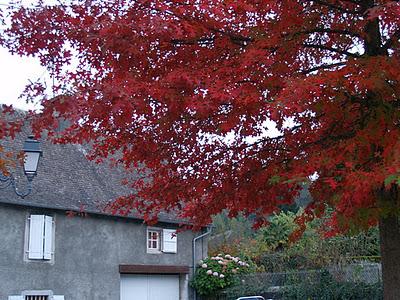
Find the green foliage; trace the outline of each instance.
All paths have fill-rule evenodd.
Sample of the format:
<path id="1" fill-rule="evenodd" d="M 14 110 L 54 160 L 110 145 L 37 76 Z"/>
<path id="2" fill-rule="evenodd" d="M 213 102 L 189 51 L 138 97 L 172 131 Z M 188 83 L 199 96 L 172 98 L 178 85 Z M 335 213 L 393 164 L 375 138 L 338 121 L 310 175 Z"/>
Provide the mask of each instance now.
<path id="1" fill-rule="evenodd" d="M 238 274 L 247 274 L 255 271 L 255 265 L 250 261 L 246 261 L 235 256 L 219 254 L 220 255 L 205 258 L 199 262 L 199 266 L 193 279 L 191 282 L 191 286 L 201 295 L 210 295 L 214 294 L 218 291 L 231 285 L 236 282 Z"/>
<path id="2" fill-rule="evenodd" d="M 399 184 L 400 186 L 400 178 L 399 174 L 395 173 L 396 174 L 392 174 L 386 177 L 384 182 L 386 187 L 387 186 L 388 186 L 394 182 L 396 182 L 398 186 Z"/>
<path id="3" fill-rule="evenodd" d="M 283 289 L 283 299 L 292 300 L 302 300 L 306 299 L 313 300 L 377 300 L 383 299 L 382 283 L 368 284 L 361 282 L 338 282 L 326 271 L 322 271 L 320 278 L 316 282 L 315 278 L 310 279 L 308 278 L 301 278 L 296 277 L 289 281 L 287 286 Z"/>
<path id="4" fill-rule="evenodd" d="M 234 232 L 236 236 L 248 238 L 253 236 L 255 232 L 252 228 L 252 220 L 241 215 L 234 218 L 229 218 L 226 212 L 222 213 L 217 215 L 213 217 L 213 224 L 214 228 L 213 230 L 213 234 L 217 234 L 224 233 L 228 231 Z"/>
<path id="5" fill-rule="evenodd" d="M 245 276 L 239 277 L 237 283 L 225 289 L 220 294 L 224 296 L 219 298 L 223 299 L 232 300 L 239 298 L 244 295 L 244 290 L 246 295 L 262 295 L 266 289 L 265 282 L 261 282 L 257 277 L 256 273 L 255 276 L 249 275 L 251 276 Z"/>
<path id="6" fill-rule="evenodd" d="M 375 260 L 379 260 L 380 252 L 378 227 L 373 227 L 366 231 L 344 235 L 326 238 L 321 236 L 320 232 L 324 225 L 324 220 L 314 220 L 308 224 L 303 235 L 297 242 L 293 243 L 289 242 L 289 236 L 296 228 L 295 218 L 302 212 L 295 213 L 288 211 L 273 215 L 270 219 L 270 225 L 259 230 L 251 232 L 250 230 L 240 239 L 227 241 L 215 249 L 211 249 L 211 253 L 226 252 L 253 260 L 259 267 L 259 271 L 276 272 L 284 272 L 297 269 L 319 269 L 331 265 L 351 263 L 356 261 Z M 231 225 L 237 226 L 233 228 L 250 228 L 252 222 L 241 217 L 240 219 L 229 221 L 225 218 L 224 225 L 227 231 Z"/>
<path id="7" fill-rule="evenodd" d="M 275 249 L 279 247 L 283 247 L 288 245 L 289 241 L 289 236 L 297 227 L 294 221 L 296 214 L 290 211 L 286 213 L 274 214 L 270 220 L 270 225 L 262 229 L 260 233 L 263 235 L 263 240 L 271 249 Z"/>
<path id="8" fill-rule="evenodd" d="M 258 266 L 256 271 L 273 273 L 275 274 L 254 274 L 243 276 L 227 288 L 223 289 L 223 299 L 235 299 L 244 292 L 252 294 L 262 294 L 277 285 L 284 286 L 284 299 L 314 300 L 369 299 L 382 299 L 382 284 L 367 284 L 356 278 L 356 282 L 337 282 L 328 272 L 311 271 L 318 269 L 326 269 L 327 266 L 351 264 L 354 271 L 355 262 L 380 259 L 379 234 L 377 227 L 373 227 L 364 232 L 354 232 L 344 235 L 325 238 L 320 233 L 324 225 L 324 220 L 314 220 L 308 224 L 302 237 L 294 243 L 289 241 L 289 236 L 296 228 L 295 218 L 302 212 L 285 211 L 274 215 L 270 218 L 270 225 L 257 231 L 250 232 L 241 239 L 226 243 L 213 251 L 223 251 L 253 260 Z M 241 228 L 249 228 L 250 221 L 243 218 L 225 222 L 225 230 L 230 230 L 230 223 L 237 227 L 239 223 Z M 287 271 L 291 274 L 288 278 Z"/>
<path id="9" fill-rule="evenodd" d="M 379 238 L 378 228 L 374 227 L 364 232 L 360 232 L 353 235 L 349 234 L 327 238 L 322 237 L 320 233 L 321 229 L 324 225 L 324 220 L 314 220 L 308 224 L 302 237 L 294 243 L 290 243 L 289 238 L 292 231 L 296 228 L 295 219 L 298 215 L 291 212 L 282 213 L 273 216 L 270 221 L 271 225 L 262 229 L 261 232 L 264 238 L 261 242 L 267 244 L 270 251 L 265 253 L 254 259 L 268 271 L 280 272 L 297 269 L 314 269 L 323 268 L 329 265 L 348 263 L 359 260 L 366 260 L 370 257 L 376 257 L 380 255 Z"/>

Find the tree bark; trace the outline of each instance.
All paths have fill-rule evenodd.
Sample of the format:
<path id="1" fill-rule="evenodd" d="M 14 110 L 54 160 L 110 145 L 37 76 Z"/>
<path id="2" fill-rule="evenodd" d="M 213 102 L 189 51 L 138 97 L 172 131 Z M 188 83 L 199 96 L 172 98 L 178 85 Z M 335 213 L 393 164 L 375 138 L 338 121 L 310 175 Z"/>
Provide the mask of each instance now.
<path id="1" fill-rule="evenodd" d="M 399 213 L 400 209 L 399 190 L 397 185 L 394 184 L 388 189 L 384 187 L 378 192 L 379 201 L 382 209 L 382 214 L 379 220 L 380 244 L 381 252 L 382 272 L 384 300 L 400 300 L 400 232 Z M 371 57 L 381 55 L 388 56 L 388 52 L 382 44 L 382 40 L 380 24 L 378 17 L 368 21 L 364 29 L 366 36 L 364 40 L 365 54 Z M 377 5 L 375 0 L 365 0 L 359 2 L 365 15 L 369 9 L 373 8 Z M 369 92 L 369 97 L 373 98 L 375 95 Z"/>
<path id="2" fill-rule="evenodd" d="M 395 215 L 390 215 L 385 217 L 381 217 L 379 221 L 380 242 L 382 262 L 382 274 L 384 293 L 384 300 L 400 300 L 400 227 L 399 218 Z"/>

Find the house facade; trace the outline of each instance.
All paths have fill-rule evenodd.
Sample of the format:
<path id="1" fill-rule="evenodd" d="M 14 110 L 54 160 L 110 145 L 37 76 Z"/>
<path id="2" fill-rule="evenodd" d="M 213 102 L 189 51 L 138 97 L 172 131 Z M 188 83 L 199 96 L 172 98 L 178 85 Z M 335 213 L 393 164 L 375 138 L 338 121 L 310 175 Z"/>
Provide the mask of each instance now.
<path id="1" fill-rule="evenodd" d="M 34 180 L 32 193 L 24 199 L 17 198 L 11 187 L 0 190 L 0 299 L 17 300 L 140 300 L 182 300 L 193 299 L 193 292 L 188 284 L 193 272 L 193 264 L 207 254 L 207 237 L 196 239 L 202 232 L 194 232 L 188 231 L 176 232 L 182 222 L 171 215 L 165 214 L 160 215 L 158 224 L 151 226 L 144 224 L 140 217 L 134 215 L 124 216 L 111 215 L 104 211 L 105 204 L 128 191 L 120 184 L 124 174 L 120 171 L 89 162 L 85 157 L 85 149 L 76 145 L 57 145 L 43 144 L 44 155 L 39 167 L 38 174 Z M 21 148 L 22 142 L 14 141 L 10 148 Z M 19 184 L 23 189 L 24 179 L 21 175 Z"/>

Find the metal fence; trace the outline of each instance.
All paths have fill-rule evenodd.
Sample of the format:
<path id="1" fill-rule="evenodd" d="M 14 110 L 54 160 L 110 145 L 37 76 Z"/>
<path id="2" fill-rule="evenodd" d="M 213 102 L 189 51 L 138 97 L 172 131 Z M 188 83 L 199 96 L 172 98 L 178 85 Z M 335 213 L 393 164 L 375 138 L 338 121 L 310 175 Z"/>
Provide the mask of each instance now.
<path id="1" fill-rule="evenodd" d="M 243 296 L 251 294 L 253 295 L 257 294 L 265 297 L 265 299 L 282 299 L 282 292 L 283 288 L 289 286 L 295 282 L 306 282 L 311 284 L 320 282 L 322 274 L 327 271 L 334 280 L 338 282 L 347 282 L 356 283 L 375 284 L 381 282 L 381 267 L 380 263 L 374 263 L 366 262 L 364 263 L 357 263 L 346 265 L 340 265 L 328 268 L 325 270 L 315 270 L 299 271 L 276 273 L 257 273 L 243 276 L 239 280 L 238 284 L 229 288 L 217 295 L 207 298 L 209 300 L 227 300 L 234 299 L 239 295 Z"/>
<path id="2" fill-rule="evenodd" d="M 328 269 L 330 273 L 335 279 L 339 281 L 356 282 L 362 282 L 370 284 L 381 282 L 382 278 L 382 272 L 380 263 L 358 263 L 349 265 L 332 267 Z"/>

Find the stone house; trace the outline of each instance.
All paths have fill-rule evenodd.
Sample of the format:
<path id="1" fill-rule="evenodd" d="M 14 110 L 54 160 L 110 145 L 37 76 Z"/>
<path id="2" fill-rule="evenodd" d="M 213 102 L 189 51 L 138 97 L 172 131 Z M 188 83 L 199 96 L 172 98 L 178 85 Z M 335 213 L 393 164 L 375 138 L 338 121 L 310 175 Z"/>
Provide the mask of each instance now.
<path id="1" fill-rule="evenodd" d="M 84 147 L 77 145 L 56 145 L 45 143 L 41 145 L 44 153 L 39 165 L 38 174 L 33 181 L 33 192 L 23 199 L 19 198 L 10 186 L 0 191 L 0 300 L 19 300 L 180 300 L 193 299 L 194 293 L 189 284 L 194 262 L 207 255 L 207 237 L 200 237 L 207 231 L 199 232 L 184 231 L 174 234 L 182 221 L 169 214 L 160 215 L 158 224 L 148 227 L 140 217 L 133 214 L 128 216 L 112 215 L 104 211 L 104 205 L 126 192 L 125 187 L 121 185 L 121 180 L 124 176 L 120 170 L 111 169 L 104 165 L 98 165 L 86 160 Z M 22 149 L 22 138 L 5 146 L 15 149 Z M 16 175 L 16 182 L 23 190 L 25 177 Z"/>

